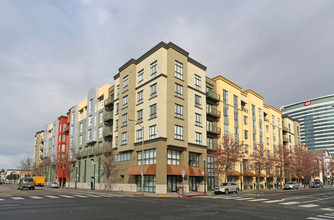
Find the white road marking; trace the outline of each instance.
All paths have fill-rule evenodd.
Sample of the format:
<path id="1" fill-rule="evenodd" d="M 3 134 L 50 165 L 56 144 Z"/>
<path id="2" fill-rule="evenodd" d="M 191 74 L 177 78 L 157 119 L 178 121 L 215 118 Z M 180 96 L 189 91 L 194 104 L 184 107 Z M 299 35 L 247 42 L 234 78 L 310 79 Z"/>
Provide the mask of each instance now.
<path id="1" fill-rule="evenodd" d="M 42 197 L 36 196 L 29 196 L 30 198 L 35 199 L 44 199 Z"/>
<path id="2" fill-rule="evenodd" d="M 326 213 L 328 214 L 323 214 L 325 215 L 334 216 L 334 213 Z"/>
<path id="3" fill-rule="evenodd" d="M 263 203 L 274 203 L 281 202 L 284 200 L 271 200 L 267 201 L 263 201 Z"/>
<path id="4" fill-rule="evenodd" d="M 88 194 L 87 196 L 93 197 L 95 198 L 102 197 L 98 195 Z"/>
<path id="5" fill-rule="evenodd" d="M 59 198 L 61 197 L 51 195 L 47 195 L 43 197 L 52 198 Z"/>
<path id="6" fill-rule="evenodd" d="M 323 208 L 320 210 L 329 211 L 334 211 L 334 208 Z"/>
<path id="7" fill-rule="evenodd" d="M 320 217 L 328 219 L 334 219 L 334 216 L 329 216 L 321 215 L 317 215 L 317 217 Z"/>
<path id="8" fill-rule="evenodd" d="M 223 199 L 238 199 L 242 197 L 240 197 L 220 197 Z"/>
<path id="9" fill-rule="evenodd" d="M 310 217 L 306 218 L 312 220 L 324 220 L 324 218 Z"/>
<path id="10" fill-rule="evenodd" d="M 12 199 L 17 200 L 24 200 L 24 198 L 20 197 L 11 197 Z"/>
<path id="11" fill-rule="evenodd" d="M 250 200 L 255 198 L 250 198 L 246 197 L 246 198 L 235 199 L 240 201 L 245 200 Z"/>
<path id="12" fill-rule="evenodd" d="M 0 201 L 4 201 L 4 199 L 0 199 Z"/>
<path id="13" fill-rule="evenodd" d="M 65 198 L 75 198 L 73 196 L 65 195 L 58 195 Z"/>
<path id="14" fill-rule="evenodd" d="M 287 205 L 291 205 L 298 204 L 301 202 L 290 201 L 292 202 L 288 202 L 280 203 L 278 204 Z"/>
<path id="15" fill-rule="evenodd" d="M 252 200 L 247 200 L 250 201 L 265 201 L 269 199 L 254 199 Z"/>
<path id="16" fill-rule="evenodd" d="M 88 196 L 82 195 L 75 195 L 73 196 L 84 198 L 88 198 Z"/>
<path id="17" fill-rule="evenodd" d="M 298 205 L 298 207 L 306 208 L 310 208 L 319 206 L 320 205 L 312 204 L 307 204 L 303 205 Z"/>

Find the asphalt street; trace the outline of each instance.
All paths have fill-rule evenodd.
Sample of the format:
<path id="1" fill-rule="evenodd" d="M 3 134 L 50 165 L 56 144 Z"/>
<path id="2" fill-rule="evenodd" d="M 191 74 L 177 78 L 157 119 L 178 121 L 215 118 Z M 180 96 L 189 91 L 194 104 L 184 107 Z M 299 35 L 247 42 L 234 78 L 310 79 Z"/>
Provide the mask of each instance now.
<path id="1" fill-rule="evenodd" d="M 102 191 L 97 191 L 66 189 L 59 189 L 37 188 L 34 190 L 17 190 L 15 185 L 5 185 L 0 187 L 0 219 L 77 219 L 315 219 L 334 219 L 334 188 L 314 189 L 305 189 L 286 191 L 280 190 L 255 192 L 257 191 L 243 192 L 238 194 L 220 195 L 214 195 L 197 197 L 181 198 L 177 197 L 163 198 L 156 197 L 155 193 L 150 196 L 137 196 L 130 193 L 118 193 Z"/>

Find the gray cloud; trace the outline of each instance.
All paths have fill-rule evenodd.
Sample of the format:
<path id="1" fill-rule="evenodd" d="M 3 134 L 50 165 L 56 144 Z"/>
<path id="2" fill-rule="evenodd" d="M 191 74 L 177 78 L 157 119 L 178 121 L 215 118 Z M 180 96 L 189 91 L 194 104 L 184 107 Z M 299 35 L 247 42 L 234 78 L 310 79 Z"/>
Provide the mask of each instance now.
<path id="1" fill-rule="evenodd" d="M 246 89 L 251 88 L 265 97 L 265 103 L 279 107 L 286 104 L 332 93 L 334 49 L 332 41 L 334 34 L 332 26 L 334 22 L 334 2 L 330 0 L 266 1 L 143 1 L 30 1 L 9 0 L 0 2 L 0 91 L 1 115 L 0 140 L 0 168 L 14 168 L 19 165 L 20 158 L 33 154 L 34 136 L 36 131 L 43 129 L 45 124 L 54 121 L 60 114 L 66 114 L 69 108 L 84 99 L 88 91 L 95 86 L 111 83 L 120 66 L 133 57 L 137 58 L 160 41 L 173 42 L 190 52 L 190 56 L 208 67 L 208 76 L 222 75 Z"/>

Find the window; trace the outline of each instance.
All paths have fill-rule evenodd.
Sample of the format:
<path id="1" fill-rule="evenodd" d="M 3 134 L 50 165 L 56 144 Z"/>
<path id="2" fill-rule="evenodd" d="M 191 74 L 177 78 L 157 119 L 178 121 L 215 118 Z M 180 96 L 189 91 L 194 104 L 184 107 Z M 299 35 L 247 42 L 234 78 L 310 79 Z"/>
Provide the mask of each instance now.
<path id="1" fill-rule="evenodd" d="M 127 113 L 125 114 L 123 114 L 122 117 L 122 126 L 127 126 Z"/>
<path id="2" fill-rule="evenodd" d="M 83 111 L 81 111 L 80 114 L 80 119 L 83 119 Z"/>
<path id="3" fill-rule="evenodd" d="M 245 145 L 245 154 L 249 154 L 249 145 Z"/>
<path id="4" fill-rule="evenodd" d="M 129 107 L 128 106 L 128 96 L 124 96 L 123 99 L 123 108 Z"/>
<path id="5" fill-rule="evenodd" d="M 175 61 L 175 77 L 181 79 L 182 81 L 183 77 L 183 64 L 177 61 Z"/>
<path id="6" fill-rule="evenodd" d="M 291 135 L 289 135 L 289 143 L 293 142 L 291 140 Z"/>
<path id="7" fill-rule="evenodd" d="M 89 129 L 87 135 L 87 140 L 91 140 L 92 138 L 92 133 L 91 129 Z"/>
<path id="8" fill-rule="evenodd" d="M 234 106 L 234 107 L 238 108 L 238 96 L 234 95 L 233 94 Z"/>
<path id="9" fill-rule="evenodd" d="M 278 119 L 278 127 L 280 127 L 280 119 L 278 117 L 277 121 Z"/>
<path id="10" fill-rule="evenodd" d="M 131 159 L 131 153 L 129 152 L 125 153 L 123 153 L 117 154 L 115 156 L 115 162 L 130 161 Z"/>
<path id="11" fill-rule="evenodd" d="M 197 113 L 195 113 L 195 125 L 198 126 L 202 126 L 202 115 Z"/>
<path id="12" fill-rule="evenodd" d="M 118 136 L 115 136 L 115 146 L 117 149 L 118 145 Z"/>
<path id="13" fill-rule="evenodd" d="M 174 138 L 179 140 L 183 140 L 183 127 L 178 125 L 175 125 L 175 134 Z"/>
<path id="14" fill-rule="evenodd" d="M 152 125 L 154 126 L 150 126 L 149 129 L 149 139 L 155 139 L 157 134 L 157 130 L 156 125 Z"/>
<path id="15" fill-rule="evenodd" d="M 200 155 L 197 153 L 191 153 L 190 151 L 189 156 L 189 166 L 192 167 L 199 167 L 199 159 Z"/>
<path id="16" fill-rule="evenodd" d="M 228 91 L 224 90 L 223 91 L 223 102 L 228 103 Z"/>
<path id="17" fill-rule="evenodd" d="M 143 141 L 143 131 L 144 130 L 140 129 L 136 131 L 136 142 L 140 142 Z"/>
<path id="18" fill-rule="evenodd" d="M 100 112 L 99 115 L 99 123 L 102 123 L 103 121 L 103 112 Z"/>
<path id="19" fill-rule="evenodd" d="M 115 131 L 118 131 L 119 124 L 119 120 L 117 119 L 115 122 Z"/>
<path id="20" fill-rule="evenodd" d="M 275 124 L 275 116 L 273 114 L 272 119 L 272 124 Z"/>
<path id="21" fill-rule="evenodd" d="M 260 108 L 258 109 L 259 115 L 259 119 L 262 120 L 262 109 Z"/>
<path id="22" fill-rule="evenodd" d="M 116 115 L 118 115 L 119 111 L 119 103 L 117 103 L 116 106 Z"/>
<path id="23" fill-rule="evenodd" d="M 229 125 L 228 124 L 224 124 L 224 134 L 227 135 L 229 134 Z"/>
<path id="24" fill-rule="evenodd" d="M 244 125 L 248 125 L 248 117 L 246 116 L 244 116 Z"/>
<path id="25" fill-rule="evenodd" d="M 83 132 L 83 123 L 80 123 L 80 132 Z"/>
<path id="26" fill-rule="evenodd" d="M 202 104 L 201 106 L 201 96 L 195 95 L 195 107 L 201 108 Z"/>
<path id="27" fill-rule="evenodd" d="M 156 83 L 150 86 L 150 98 L 152 98 L 157 96 L 157 83 Z"/>
<path id="28" fill-rule="evenodd" d="M 270 126 L 266 125 L 266 133 L 269 133 L 269 127 Z"/>
<path id="29" fill-rule="evenodd" d="M 237 127 L 235 127 L 235 138 L 238 139 L 239 135 L 239 128 Z"/>
<path id="30" fill-rule="evenodd" d="M 99 100 L 100 102 L 100 109 L 102 109 L 104 105 L 104 102 L 103 97 Z"/>
<path id="31" fill-rule="evenodd" d="M 291 124 L 288 124 L 288 131 L 291 132 Z"/>
<path id="32" fill-rule="evenodd" d="M 128 90 L 129 81 L 129 77 L 127 76 L 126 75 L 123 79 L 123 89 L 124 91 Z"/>
<path id="33" fill-rule="evenodd" d="M 252 115 L 254 119 L 255 116 L 255 105 L 252 104 Z"/>
<path id="34" fill-rule="evenodd" d="M 175 104 L 175 117 L 177 118 L 181 118 L 182 120 L 183 116 L 183 106 L 181 105 Z"/>
<path id="35" fill-rule="evenodd" d="M 145 150 L 144 152 L 143 163 L 144 165 L 155 164 L 156 164 L 156 150 L 155 148 L 153 149 Z M 138 151 L 140 152 L 137 152 L 137 164 L 139 165 L 143 164 L 141 163 L 142 161 L 142 151 Z"/>
<path id="36" fill-rule="evenodd" d="M 195 88 L 199 90 L 201 89 L 201 77 L 195 74 Z"/>
<path id="37" fill-rule="evenodd" d="M 257 121 L 253 120 L 253 129 L 256 129 L 256 122 Z"/>
<path id="38" fill-rule="evenodd" d="M 156 188 L 156 176 L 154 175 L 147 175 L 145 176 L 144 177 L 144 181 L 143 179 L 144 185 L 143 192 L 149 192 L 154 193 Z M 137 176 L 136 178 L 137 188 L 137 192 L 140 192 L 142 189 L 142 183 L 141 176 Z"/>
<path id="39" fill-rule="evenodd" d="M 142 85 L 144 82 L 144 69 L 138 72 L 138 86 Z"/>
<path id="40" fill-rule="evenodd" d="M 270 150 L 267 150 L 267 158 L 271 157 L 270 156 Z"/>
<path id="41" fill-rule="evenodd" d="M 234 121 L 237 122 L 238 122 L 238 112 L 236 111 L 234 111 Z"/>
<path id="42" fill-rule="evenodd" d="M 195 143 L 201 145 L 202 143 L 202 133 L 196 132 L 195 133 Z"/>
<path id="43" fill-rule="evenodd" d="M 244 130 L 244 135 L 246 140 L 248 140 L 248 130 Z"/>
<path id="44" fill-rule="evenodd" d="M 117 90 L 116 97 L 119 98 L 119 90 L 120 86 L 118 84 L 117 86 Z"/>
<path id="45" fill-rule="evenodd" d="M 128 144 L 127 143 L 127 132 L 123 132 L 122 135 L 122 145 Z"/>
<path id="46" fill-rule="evenodd" d="M 88 121 L 88 126 L 91 126 L 92 124 L 92 118 L 93 120 L 92 116 L 89 116 Z"/>
<path id="47" fill-rule="evenodd" d="M 88 112 L 91 113 L 92 111 L 93 103 L 93 99 L 89 100 L 88 108 Z"/>
<path id="48" fill-rule="evenodd" d="M 150 72 L 150 75 L 151 79 L 155 77 L 157 74 L 157 61 L 156 61 L 154 62 L 150 65 L 151 74 Z"/>
<path id="49" fill-rule="evenodd" d="M 79 144 L 82 145 L 83 141 L 82 143 L 83 139 L 83 137 L 84 136 L 80 135 L 79 140 Z"/>
<path id="50" fill-rule="evenodd" d="M 267 136 L 266 141 L 267 139 L 267 146 L 269 146 L 270 142 L 270 140 Z"/>
<path id="51" fill-rule="evenodd" d="M 141 92 L 140 90 L 137 94 L 137 104 L 139 104 L 143 103 L 143 89 Z"/>
<path id="52" fill-rule="evenodd" d="M 224 117 L 228 117 L 228 106 L 224 106 L 223 109 L 223 111 Z"/>
<path id="53" fill-rule="evenodd" d="M 176 83 L 175 84 L 175 96 L 181 98 L 183 97 L 183 86 Z"/>
<path id="54" fill-rule="evenodd" d="M 140 123 L 143 121 L 143 109 L 142 109 L 138 111 L 137 112 L 137 122 Z"/>
<path id="55" fill-rule="evenodd" d="M 99 133 L 99 136 L 97 137 L 102 138 L 103 134 L 103 127 L 99 127 L 99 131 L 98 129 Z"/>
<path id="56" fill-rule="evenodd" d="M 172 150 L 168 149 L 167 152 L 167 164 L 170 165 L 180 165 L 180 153 L 181 155 L 180 151 Z"/>
<path id="57" fill-rule="evenodd" d="M 154 104 L 150 106 L 150 119 L 156 118 L 157 116 L 157 104 Z"/>

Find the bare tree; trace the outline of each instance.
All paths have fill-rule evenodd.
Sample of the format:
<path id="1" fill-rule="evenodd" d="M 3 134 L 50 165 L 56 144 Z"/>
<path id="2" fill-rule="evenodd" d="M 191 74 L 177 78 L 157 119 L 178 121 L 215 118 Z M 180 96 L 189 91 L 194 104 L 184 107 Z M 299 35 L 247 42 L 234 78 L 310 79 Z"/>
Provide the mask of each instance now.
<path id="1" fill-rule="evenodd" d="M 250 155 L 252 163 L 252 167 L 255 171 L 257 179 L 257 190 L 259 190 L 259 184 L 262 170 L 269 166 L 268 159 L 268 157 L 266 157 L 263 147 L 263 144 L 258 144 L 254 147 L 253 152 L 254 153 Z"/>
<path id="2" fill-rule="evenodd" d="M 276 155 L 275 159 L 276 163 L 276 168 L 278 168 L 280 177 L 280 182 L 284 179 L 282 178 L 287 176 L 287 172 L 292 171 L 293 158 L 292 154 L 293 153 L 289 151 L 285 145 L 277 145 L 275 148 Z M 280 183 L 280 188 L 282 188 L 282 186 Z"/>
<path id="3" fill-rule="evenodd" d="M 232 164 L 238 162 L 244 157 L 243 144 L 236 141 L 230 136 L 223 136 L 222 144 L 220 146 L 216 151 L 214 151 L 209 155 L 214 158 L 214 162 L 217 164 L 218 174 L 221 168 L 221 172 L 225 174 L 225 181 L 227 181 L 227 173 L 229 168 L 231 168 Z"/>
<path id="4" fill-rule="evenodd" d="M 20 162 L 20 166 L 19 168 L 24 171 L 27 171 L 25 172 L 29 175 L 31 175 L 33 168 L 33 159 L 31 157 L 27 156 L 27 157 L 21 160 Z"/>
<path id="5" fill-rule="evenodd" d="M 106 189 L 109 188 L 110 190 L 111 186 L 112 179 L 111 179 L 113 175 L 116 171 L 116 166 L 114 152 L 115 151 L 111 150 L 109 151 L 104 153 L 104 154 L 102 157 L 102 174 L 105 176 L 106 186 L 107 184 Z"/>

